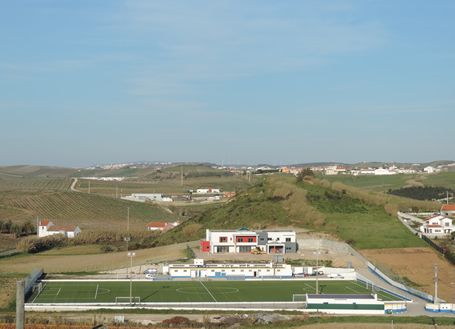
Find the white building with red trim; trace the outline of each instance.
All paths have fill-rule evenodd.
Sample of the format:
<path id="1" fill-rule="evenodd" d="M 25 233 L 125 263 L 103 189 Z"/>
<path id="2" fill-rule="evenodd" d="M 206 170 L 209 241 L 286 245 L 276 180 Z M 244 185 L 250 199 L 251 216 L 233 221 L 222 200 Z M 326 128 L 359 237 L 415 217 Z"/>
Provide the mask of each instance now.
<path id="1" fill-rule="evenodd" d="M 78 226 L 72 225 L 54 225 L 52 221 L 48 220 L 44 220 L 40 223 L 38 233 L 38 237 L 44 237 L 57 234 L 63 234 L 67 236 L 69 238 L 73 238 L 79 234 L 80 232 L 81 234 L 81 230 Z"/>
<path id="2" fill-rule="evenodd" d="M 424 224 L 419 227 L 420 232 L 429 238 L 439 237 L 438 238 L 450 236 L 455 230 L 455 225 L 454 227 L 452 219 L 445 217 L 441 215 L 437 215 L 427 218 L 424 222 Z"/>
<path id="3" fill-rule="evenodd" d="M 241 228 L 236 230 L 206 230 L 206 240 L 200 240 L 200 251 L 204 252 L 208 252 L 212 254 L 219 253 L 250 253 L 258 248 L 268 254 L 271 253 L 295 253 L 298 248 L 295 231 L 289 230 L 250 230 L 245 228 Z"/>

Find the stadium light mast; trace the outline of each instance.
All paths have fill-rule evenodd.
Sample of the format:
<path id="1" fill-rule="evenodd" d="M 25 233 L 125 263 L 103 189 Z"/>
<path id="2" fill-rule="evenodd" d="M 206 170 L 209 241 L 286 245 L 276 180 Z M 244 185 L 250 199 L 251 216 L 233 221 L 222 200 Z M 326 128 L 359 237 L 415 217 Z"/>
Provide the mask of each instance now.
<path id="1" fill-rule="evenodd" d="M 316 251 L 315 250 L 313 254 L 317 255 L 316 256 L 316 295 L 320 294 L 319 293 L 318 288 L 318 278 L 319 274 L 318 263 L 318 255 L 322 253 L 321 249 Z"/>
<path id="2" fill-rule="evenodd" d="M 438 299 L 437 295 L 438 289 L 437 287 L 438 283 L 438 264 L 434 264 L 434 271 L 435 275 L 434 279 L 435 285 L 435 291 L 434 304 L 438 304 Z"/>
<path id="3" fill-rule="evenodd" d="M 133 251 L 133 253 L 127 253 L 128 257 L 130 257 L 131 261 L 131 265 L 130 280 L 130 306 L 132 306 L 132 260 L 135 255 L 136 255 Z"/>

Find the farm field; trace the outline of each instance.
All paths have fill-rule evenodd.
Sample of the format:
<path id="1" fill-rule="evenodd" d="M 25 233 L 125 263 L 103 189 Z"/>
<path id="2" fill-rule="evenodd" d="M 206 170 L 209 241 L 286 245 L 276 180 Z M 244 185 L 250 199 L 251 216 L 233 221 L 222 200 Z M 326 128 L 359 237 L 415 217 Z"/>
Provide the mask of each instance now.
<path id="1" fill-rule="evenodd" d="M 380 249 L 360 250 L 361 254 L 374 264 L 378 260 L 403 278 L 405 277 L 421 286 L 410 286 L 433 295 L 434 295 L 434 270 L 433 265 L 438 264 L 439 273 L 438 274 L 439 279 L 438 288 L 438 297 L 442 298 L 448 301 L 453 301 L 454 295 L 454 289 L 450 282 L 453 282 L 453 266 L 440 254 L 429 247 L 424 248 Z M 391 277 L 394 275 L 383 271 Z"/>
<path id="2" fill-rule="evenodd" d="M 255 301 L 292 301 L 293 294 L 316 293 L 316 284 L 315 280 L 297 281 L 292 281 L 154 281 L 146 282 L 142 281 L 134 282 L 132 296 L 140 297 L 141 302 L 232 302 Z M 113 281 L 105 282 L 83 282 L 79 281 L 71 282 L 55 282 L 49 281 L 38 296 L 32 295 L 27 302 L 42 303 L 82 303 L 99 302 L 114 303 L 116 298 L 129 296 L 130 282 L 117 282 Z M 355 281 L 319 281 L 319 289 L 321 294 L 371 294 L 371 286 L 368 290 L 365 284 Z M 377 296 L 384 300 L 401 300 L 397 297 L 380 291 Z M 128 302 L 124 298 L 123 302 Z"/>

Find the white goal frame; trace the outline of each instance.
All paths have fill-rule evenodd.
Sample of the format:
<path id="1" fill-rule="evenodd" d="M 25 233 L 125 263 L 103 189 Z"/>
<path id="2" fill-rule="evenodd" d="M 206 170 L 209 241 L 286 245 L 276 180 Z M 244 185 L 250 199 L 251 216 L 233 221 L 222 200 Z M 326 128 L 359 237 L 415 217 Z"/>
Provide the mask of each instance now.
<path id="1" fill-rule="evenodd" d="M 130 299 L 130 297 L 115 297 L 115 302 L 116 304 L 120 303 L 119 300 L 120 299 L 124 299 L 127 301 L 125 302 L 121 302 L 124 303 L 129 303 Z M 139 304 L 140 304 L 141 301 L 140 298 L 141 297 L 133 296 L 131 298 L 132 303 Z"/>
<path id="2" fill-rule="evenodd" d="M 305 297 L 305 300 L 299 300 L 296 302 L 305 302 L 306 300 L 306 294 L 293 294 L 292 296 L 292 300 L 293 302 L 297 301 L 295 299 L 296 296 L 300 296 L 298 297 L 302 296 Z"/>
<path id="3" fill-rule="evenodd" d="M 137 274 L 135 273 L 131 274 L 121 273 L 117 273 L 117 280 L 122 279 L 130 279 L 130 277 L 133 279 L 137 279 Z M 120 276 L 125 276 L 123 277 L 118 277 Z"/>

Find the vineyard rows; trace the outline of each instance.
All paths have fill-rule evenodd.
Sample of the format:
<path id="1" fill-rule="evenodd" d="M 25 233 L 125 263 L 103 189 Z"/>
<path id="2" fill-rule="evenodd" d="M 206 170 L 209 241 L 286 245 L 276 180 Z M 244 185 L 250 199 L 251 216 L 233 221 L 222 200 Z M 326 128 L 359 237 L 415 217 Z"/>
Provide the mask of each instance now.
<path id="1" fill-rule="evenodd" d="M 63 219 L 76 224 L 81 220 L 97 221 L 104 220 L 125 220 L 127 215 L 127 207 L 129 207 L 130 217 L 133 220 L 138 220 L 145 223 L 149 221 L 163 221 L 175 219 L 173 215 L 163 210 L 158 206 L 150 204 L 129 202 L 113 198 L 68 191 L 44 191 L 39 194 L 29 194 L 20 196 L 12 191 L 8 191 L 17 197 L 14 198 L 10 195 L 4 204 L 10 207 L 28 210 L 41 218 L 52 219 Z"/>
<path id="2" fill-rule="evenodd" d="M 66 179 L 30 179 L 4 180 L 0 180 L 0 189 L 9 188 L 7 189 L 16 188 L 36 190 L 69 190 L 73 181 L 73 180 L 68 178 Z"/>

